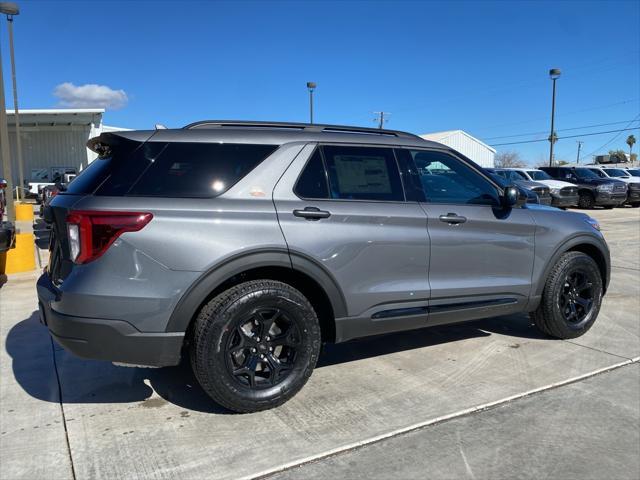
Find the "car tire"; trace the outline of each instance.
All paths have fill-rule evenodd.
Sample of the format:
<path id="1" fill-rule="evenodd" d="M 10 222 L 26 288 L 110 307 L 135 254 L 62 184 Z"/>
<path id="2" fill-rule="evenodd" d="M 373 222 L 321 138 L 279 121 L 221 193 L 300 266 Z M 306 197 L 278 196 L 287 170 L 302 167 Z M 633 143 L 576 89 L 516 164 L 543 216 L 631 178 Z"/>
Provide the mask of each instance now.
<path id="1" fill-rule="evenodd" d="M 321 345 L 321 335 L 318 318 L 312 306 L 302 293 L 286 283 L 270 280 L 256 280 L 239 284 L 220 294 L 204 305 L 195 321 L 190 352 L 192 368 L 201 386 L 213 400 L 230 410 L 240 413 L 254 412 L 279 406 L 295 395 L 308 380 L 317 362 Z"/>
<path id="2" fill-rule="evenodd" d="M 603 283 L 601 274 L 597 264 L 591 257 L 581 252 L 567 252 L 561 256 L 550 272 L 545 284 L 540 305 L 532 314 L 532 319 L 539 330 L 552 337 L 563 339 L 569 339 L 579 337 L 588 331 L 596 320 L 601 304 L 603 293 Z"/>
<path id="3" fill-rule="evenodd" d="M 578 206 L 581 208 L 586 209 L 591 209 L 594 207 L 595 201 L 594 195 L 588 192 L 584 192 L 579 194 Z"/>
<path id="4" fill-rule="evenodd" d="M 637 208 L 640 207 L 640 203 L 631 203 L 631 207 L 633 208 Z"/>
<path id="5" fill-rule="evenodd" d="M 609 209 L 609 210 L 614 208 L 615 207 L 611 205 L 607 205 L 602 207 L 605 209 Z"/>

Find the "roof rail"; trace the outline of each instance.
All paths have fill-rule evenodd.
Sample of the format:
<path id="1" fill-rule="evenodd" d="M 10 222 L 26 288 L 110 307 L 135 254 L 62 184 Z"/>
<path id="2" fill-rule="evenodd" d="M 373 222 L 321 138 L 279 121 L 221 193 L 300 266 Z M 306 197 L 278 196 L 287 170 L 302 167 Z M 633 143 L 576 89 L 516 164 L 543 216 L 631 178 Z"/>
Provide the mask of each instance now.
<path id="1" fill-rule="evenodd" d="M 226 127 L 237 128 L 260 129 L 270 129 L 293 130 L 312 132 L 343 133 L 355 133 L 375 135 L 382 135 L 399 137 L 420 138 L 416 135 L 407 132 L 383 129 L 364 127 L 337 125 L 317 124 L 286 122 L 250 121 L 222 120 L 205 120 L 192 123 L 182 128 L 186 129 L 207 128 L 222 128 Z"/>

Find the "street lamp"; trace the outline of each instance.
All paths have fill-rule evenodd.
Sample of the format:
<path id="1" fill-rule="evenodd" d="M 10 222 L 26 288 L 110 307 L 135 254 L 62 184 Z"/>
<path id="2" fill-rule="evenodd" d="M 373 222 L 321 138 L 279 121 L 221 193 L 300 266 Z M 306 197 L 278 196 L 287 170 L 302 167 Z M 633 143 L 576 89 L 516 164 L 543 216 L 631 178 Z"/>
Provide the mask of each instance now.
<path id="1" fill-rule="evenodd" d="M 554 144 L 557 140 L 554 128 L 555 105 L 556 85 L 556 80 L 560 77 L 561 73 L 560 69 L 554 68 L 549 71 L 549 75 L 553 83 L 552 92 L 552 99 L 551 122 L 551 130 L 549 138 L 550 146 L 549 167 L 553 166 L 553 156 Z"/>
<path id="2" fill-rule="evenodd" d="M 24 178 L 22 154 L 20 128 L 18 98 L 15 62 L 13 33 L 13 17 L 19 14 L 19 8 L 16 3 L 6 2 L 0 2 L 0 13 L 7 15 L 9 38 L 10 55 L 12 72 L 13 100 L 14 104 L 16 137 L 16 149 L 18 168 L 19 185 L 16 192 L 18 200 L 20 201 L 21 191 L 24 187 Z"/>
<path id="3" fill-rule="evenodd" d="M 309 91 L 309 95 L 310 115 L 310 124 L 313 124 L 313 94 L 314 90 L 317 86 L 315 82 L 307 82 L 307 87 Z"/>

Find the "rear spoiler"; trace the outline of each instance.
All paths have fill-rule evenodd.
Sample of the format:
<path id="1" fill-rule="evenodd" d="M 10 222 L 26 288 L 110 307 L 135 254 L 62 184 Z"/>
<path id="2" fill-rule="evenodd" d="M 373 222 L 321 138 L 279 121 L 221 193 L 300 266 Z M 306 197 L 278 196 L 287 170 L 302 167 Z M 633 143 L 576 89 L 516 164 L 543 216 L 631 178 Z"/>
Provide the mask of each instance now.
<path id="1" fill-rule="evenodd" d="M 114 146 L 130 142 L 140 143 L 144 143 L 149 140 L 156 132 L 156 130 L 141 130 L 137 131 L 123 131 L 102 133 L 101 135 L 89 139 L 86 145 L 88 149 L 100 155 L 104 154 L 106 150 L 109 146 Z"/>

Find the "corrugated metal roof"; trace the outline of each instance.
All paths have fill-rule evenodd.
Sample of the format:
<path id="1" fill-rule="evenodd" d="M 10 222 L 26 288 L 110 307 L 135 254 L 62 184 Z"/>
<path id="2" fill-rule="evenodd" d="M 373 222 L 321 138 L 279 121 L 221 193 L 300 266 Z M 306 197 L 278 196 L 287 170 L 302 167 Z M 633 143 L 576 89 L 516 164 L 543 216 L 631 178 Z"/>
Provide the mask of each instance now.
<path id="1" fill-rule="evenodd" d="M 53 126 L 76 125 L 83 125 L 100 124 L 102 120 L 102 116 L 105 111 L 104 109 L 21 109 L 19 112 L 21 126 Z M 15 125 L 15 114 L 14 110 L 7 110 L 7 119 L 9 127 Z"/>

